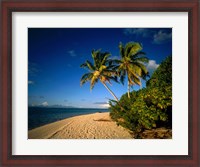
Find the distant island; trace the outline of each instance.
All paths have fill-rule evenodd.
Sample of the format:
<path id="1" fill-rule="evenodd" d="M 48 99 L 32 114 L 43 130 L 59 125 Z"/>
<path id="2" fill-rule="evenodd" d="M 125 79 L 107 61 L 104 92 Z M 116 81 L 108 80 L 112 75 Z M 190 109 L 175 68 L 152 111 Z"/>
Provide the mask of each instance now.
<path id="1" fill-rule="evenodd" d="M 29 106 L 27 107 L 32 107 L 45 108 L 75 108 L 77 107 L 71 106 L 55 105 L 47 106 L 38 105 L 40 106 Z"/>

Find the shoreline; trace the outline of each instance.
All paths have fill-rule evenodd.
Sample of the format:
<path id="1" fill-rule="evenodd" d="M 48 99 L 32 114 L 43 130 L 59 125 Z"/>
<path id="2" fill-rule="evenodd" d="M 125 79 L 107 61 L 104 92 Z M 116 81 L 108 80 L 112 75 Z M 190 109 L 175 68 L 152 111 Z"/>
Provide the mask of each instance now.
<path id="1" fill-rule="evenodd" d="M 129 132 L 129 130 L 117 125 L 116 122 L 112 121 L 109 115 L 109 112 L 96 112 L 96 113 L 77 116 L 72 117 L 62 120 L 48 124 L 33 129 L 28 131 L 28 139 L 133 139 L 133 137 Z"/>

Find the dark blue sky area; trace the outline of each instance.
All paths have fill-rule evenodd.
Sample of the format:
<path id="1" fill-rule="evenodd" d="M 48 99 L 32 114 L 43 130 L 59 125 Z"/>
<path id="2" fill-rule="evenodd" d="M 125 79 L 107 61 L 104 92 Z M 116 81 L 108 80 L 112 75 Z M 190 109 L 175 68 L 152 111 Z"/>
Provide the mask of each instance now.
<path id="1" fill-rule="evenodd" d="M 83 74 L 87 72 L 85 69 L 79 68 L 81 64 L 88 60 L 92 61 L 91 52 L 94 49 L 102 49 L 103 52 L 107 51 L 111 53 L 112 57 L 119 58 L 119 50 L 118 46 L 121 41 L 124 44 L 131 41 L 139 42 L 143 44 L 143 49 L 150 61 L 147 67 L 151 74 L 166 57 L 172 54 L 172 29 L 156 28 L 157 29 L 141 28 L 62 28 L 28 28 L 28 100 L 29 106 L 63 106 L 86 107 L 93 108 L 106 107 L 107 100 L 113 98 L 100 82 L 95 85 L 94 89 L 90 92 L 90 82 L 87 83 L 81 87 L 80 84 L 80 79 Z M 121 84 L 113 83 L 110 87 L 117 96 L 119 97 L 127 91 L 127 86 Z M 133 90 L 138 90 L 140 86 L 135 86 Z M 143 86 L 145 86 L 145 82 L 143 82 Z"/>

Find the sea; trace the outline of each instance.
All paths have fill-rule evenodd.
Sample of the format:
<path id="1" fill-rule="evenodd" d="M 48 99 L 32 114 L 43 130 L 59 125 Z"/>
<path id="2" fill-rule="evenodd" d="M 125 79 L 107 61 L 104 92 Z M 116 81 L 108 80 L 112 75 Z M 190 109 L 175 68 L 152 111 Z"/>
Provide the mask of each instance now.
<path id="1" fill-rule="evenodd" d="M 108 109 L 96 108 L 60 108 L 34 107 L 28 107 L 28 130 L 30 130 L 44 125 L 68 118 L 81 115 L 90 114 L 98 112 L 106 112 L 110 111 Z"/>

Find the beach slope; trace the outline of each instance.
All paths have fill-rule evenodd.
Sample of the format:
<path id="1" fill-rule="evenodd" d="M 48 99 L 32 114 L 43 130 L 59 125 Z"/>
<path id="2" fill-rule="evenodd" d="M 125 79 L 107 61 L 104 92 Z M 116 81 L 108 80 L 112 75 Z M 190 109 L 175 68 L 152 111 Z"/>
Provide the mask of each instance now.
<path id="1" fill-rule="evenodd" d="M 110 117 L 108 112 L 104 113 L 97 113 L 85 115 L 77 116 L 70 118 L 65 119 L 60 121 L 45 125 L 41 127 L 33 129 L 28 132 L 28 138 L 31 139 L 129 139 L 134 137 L 129 133 L 129 131 L 128 130 L 122 127 L 117 125 L 116 122 L 112 121 Z"/>

